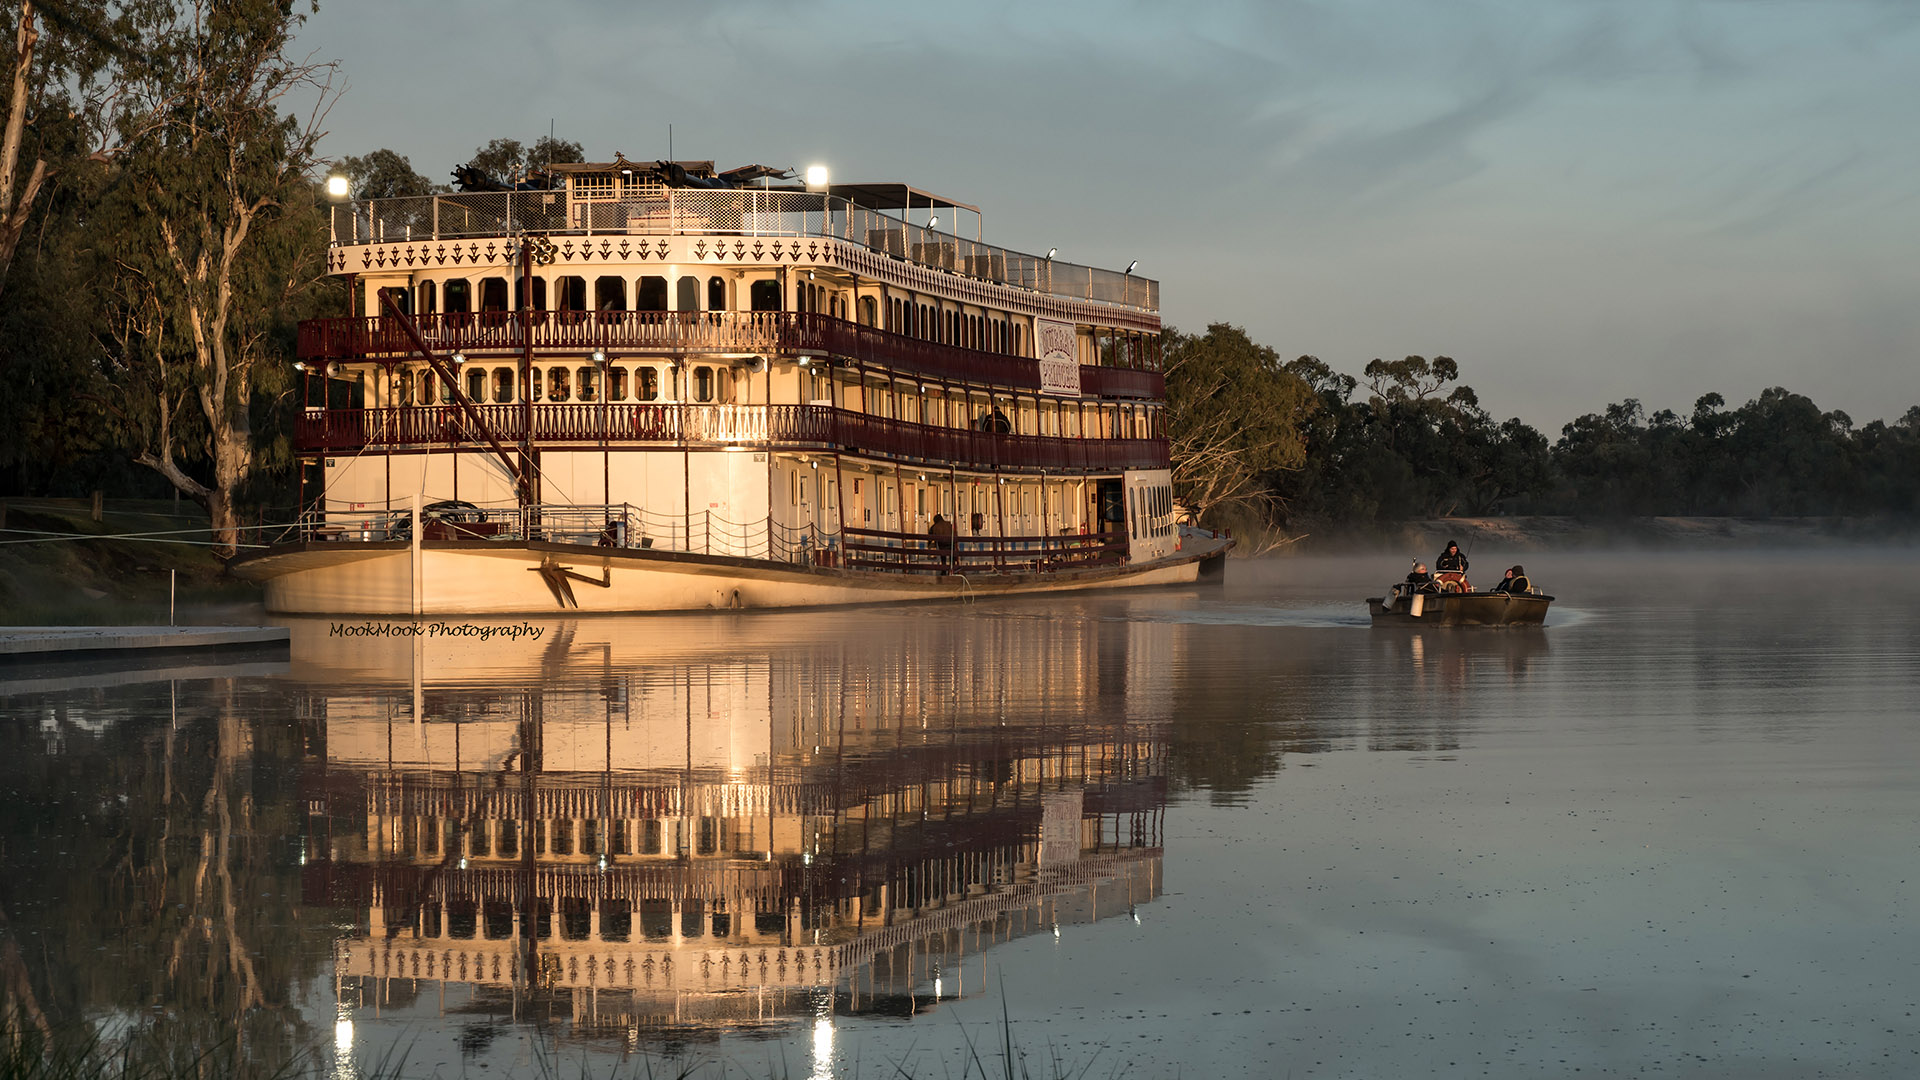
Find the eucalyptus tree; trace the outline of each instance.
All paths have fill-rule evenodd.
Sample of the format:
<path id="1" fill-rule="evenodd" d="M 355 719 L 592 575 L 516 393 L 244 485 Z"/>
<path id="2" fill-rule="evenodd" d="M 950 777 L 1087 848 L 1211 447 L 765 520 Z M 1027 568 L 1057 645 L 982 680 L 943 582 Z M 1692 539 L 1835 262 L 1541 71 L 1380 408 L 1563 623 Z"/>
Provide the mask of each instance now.
<path id="1" fill-rule="evenodd" d="M 1175 496 L 1196 515 L 1204 517 L 1227 505 L 1272 502 L 1273 492 L 1266 479 L 1270 474 L 1299 468 L 1306 458 L 1303 426 L 1318 405 L 1312 386 L 1280 363 L 1274 350 L 1251 340 L 1242 328 L 1215 322 L 1199 337 L 1168 329 L 1164 345 L 1168 434 Z"/>
<path id="2" fill-rule="evenodd" d="M 218 545 L 231 552 L 240 526 L 237 502 L 264 462 L 285 454 L 285 445 L 260 444 L 254 426 L 256 413 L 288 388 L 292 319 L 319 277 L 325 240 L 313 179 L 321 122 L 333 98 L 335 65 L 290 57 L 291 36 L 303 20 L 289 0 L 229 0 L 185 6 L 162 0 L 133 0 L 122 19 L 141 46 L 118 61 L 118 77 L 132 104 L 123 128 L 128 140 L 92 222 L 103 271 L 107 324 L 102 334 L 118 412 L 133 458 L 206 507 Z"/>

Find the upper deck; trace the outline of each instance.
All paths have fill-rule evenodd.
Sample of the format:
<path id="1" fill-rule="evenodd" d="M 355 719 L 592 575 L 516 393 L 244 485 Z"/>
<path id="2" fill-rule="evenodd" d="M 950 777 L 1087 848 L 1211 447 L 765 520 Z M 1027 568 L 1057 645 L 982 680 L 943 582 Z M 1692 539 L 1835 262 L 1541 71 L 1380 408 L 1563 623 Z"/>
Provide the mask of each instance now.
<path id="1" fill-rule="evenodd" d="M 897 185 L 846 185 L 821 191 L 685 188 L 635 180 L 615 172 L 570 172 L 564 189 L 508 192 L 471 192 L 341 203 L 333 207 L 330 270 L 343 273 L 359 270 L 340 248 L 401 243 L 507 241 L 519 235 L 592 238 L 695 237 L 825 239 L 847 242 L 918 267 L 1067 300 L 1090 302 L 1143 312 L 1158 312 L 1158 282 L 1129 272 L 1106 270 L 999 247 L 906 220 L 911 211 L 972 208 L 928 195 L 923 203 L 912 203 L 914 191 Z M 904 199 L 876 198 L 872 193 L 880 187 L 904 192 Z M 483 245 L 489 257 L 506 255 L 506 246 Z M 898 201 L 899 216 L 886 212 Z"/>

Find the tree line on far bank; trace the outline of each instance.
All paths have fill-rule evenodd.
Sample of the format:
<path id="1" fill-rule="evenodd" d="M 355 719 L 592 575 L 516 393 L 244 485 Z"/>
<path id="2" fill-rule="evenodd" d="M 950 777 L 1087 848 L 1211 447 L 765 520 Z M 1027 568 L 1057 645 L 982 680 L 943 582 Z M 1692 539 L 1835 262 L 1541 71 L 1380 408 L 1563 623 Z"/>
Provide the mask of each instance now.
<path id="1" fill-rule="evenodd" d="M 1221 323 L 1196 336 L 1169 329 L 1164 341 L 1176 492 L 1205 522 L 1255 521 L 1291 530 L 1307 523 L 1357 527 L 1421 518 L 1522 513 L 1609 517 L 1683 515 L 1920 517 L 1920 405 L 1895 420 L 1856 425 L 1843 411 L 1823 411 L 1809 398 L 1782 388 L 1767 388 L 1745 404 L 1731 409 L 1717 392 L 1700 397 L 1686 416 L 1664 408 L 1650 414 L 1633 398 L 1563 424 L 1557 442 L 1516 418 L 1498 420 L 1483 409 L 1452 358 L 1373 360 L 1355 378 L 1310 355 L 1286 361 L 1235 326 Z"/>

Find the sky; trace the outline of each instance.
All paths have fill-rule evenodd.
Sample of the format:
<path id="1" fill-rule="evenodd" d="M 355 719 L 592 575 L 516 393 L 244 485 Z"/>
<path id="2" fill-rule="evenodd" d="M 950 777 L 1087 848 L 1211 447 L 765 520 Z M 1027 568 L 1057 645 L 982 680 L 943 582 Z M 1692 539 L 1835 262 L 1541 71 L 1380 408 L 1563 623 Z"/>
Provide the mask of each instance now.
<path id="1" fill-rule="evenodd" d="M 322 150 L 333 158 L 391 148 L 437 182 L 496 136 L 531 142 L 549 132 L 582 144 L 589 160 L 666 158 L 689 160 L 830 168 L 835 181 L 902 181 L 982 208 L 987 242 L 1118 270 L 1133 260 L 1160 284 L 1165 322 L 1186 332 L 1231 322 L 1287 359 L 1308 353 L 1357 378 L 1370 359 L 1449 355 L 1495 417 L 1517 416 L 1555 438 L 1566 421 L 1628 398 L 1685 414 L 1708 391 L 1736 406 L 1780 385 L 1863 424 L 1920 406 L 1920 144 L 1912 115 L 1920 96 L 1920 4 L 1902 0 L 1277 0 L 1265 2 L 951 4 L 749 0 L 664 4 L 610 0 L 320 0 L 295 49 L 341 65 Z"/>

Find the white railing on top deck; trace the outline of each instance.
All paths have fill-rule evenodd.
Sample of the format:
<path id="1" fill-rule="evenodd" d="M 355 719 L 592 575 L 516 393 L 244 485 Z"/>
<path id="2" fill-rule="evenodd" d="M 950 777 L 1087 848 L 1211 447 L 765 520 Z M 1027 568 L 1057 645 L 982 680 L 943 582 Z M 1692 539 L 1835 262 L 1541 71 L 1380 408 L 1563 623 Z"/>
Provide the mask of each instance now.
<path id="1" fill-rule="evenodd" d="M 332 228 L 334 245 L 413 242 L 505 237 L 524 233 L 585 236 L 652 235 L 739 237 L 821 237 L 847 241 L 915 264 L 1056 296 L 1158 310 L 1158 282 L 1140 276 L 1021 253 L 912 224 L 836 196 L 806 192 L 747 190 L 668 189 L 659 199 L 571 200 L 564 191 L 462 193 L 374 200 L 334 205 Z"/>

